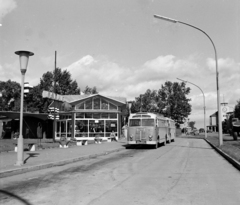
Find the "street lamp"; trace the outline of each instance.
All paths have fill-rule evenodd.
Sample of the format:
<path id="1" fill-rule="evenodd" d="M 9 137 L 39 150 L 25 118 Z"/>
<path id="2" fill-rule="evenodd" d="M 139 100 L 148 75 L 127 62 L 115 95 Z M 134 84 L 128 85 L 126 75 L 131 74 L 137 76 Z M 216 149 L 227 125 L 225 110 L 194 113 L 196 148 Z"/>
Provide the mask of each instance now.
<path id="1" fill-rule="evenodd" d="M 177 79 L 186 83 L 189 83 L 199 88 L 201 91 L 203 95 L 203 99 L 204 107 L 203 106 L 204 110 L 204 131 L 205 129 L 204 133 L 205 131 L 205 139 L 207 139 L 206 124 L 206 110 L 205 101 L 205 97 L 204 93 L 200 87 L 195 84 L 188 81 L 187 81 L 177 78 Z"/>
<path id="2" fill-rule="evenodd" d="M 21 98 L 20 115 L 20 130 L 18 139 L 17 156 L 17 160 L 16 165 L 18 166 L 22 166 L 23 164 L 23 138 L 22 134 L 23 124 L 23 105 L 24 87 L 24 80 L 25 74 L 27 70 L 28 61 L 29 57 L 30 56 L 34 55 L 34 53 L 27 51 L 16 51 L 15 54 L 18 55 L 19 55 L 20 63 L 20 70 L 22 75 L 21 82 Z"/>
<path id="3" fill-rule="evenodd" d="M 199 28 L 181 21 L 177 20 L 162 16 L 156 15 L 154 15 L 154 17 L 163 20 L 168 21 L 172 23 L 180 23 L 191 27 L 200 31 L 206 35 L 211 42 L 213 46 L 215 54 L 216 70 L 216 79 L 217 95 L 217 99 L 218 117 L 218 129 L 219 145 L 221 146 L 223 144 L 222 131 L 221 113 L 220 104 L 220 94 L 219 81 L 218 77 L 219 75 L 218 68 L 217 53 L 216 48 L 212 40 L 208 34 Z"/>

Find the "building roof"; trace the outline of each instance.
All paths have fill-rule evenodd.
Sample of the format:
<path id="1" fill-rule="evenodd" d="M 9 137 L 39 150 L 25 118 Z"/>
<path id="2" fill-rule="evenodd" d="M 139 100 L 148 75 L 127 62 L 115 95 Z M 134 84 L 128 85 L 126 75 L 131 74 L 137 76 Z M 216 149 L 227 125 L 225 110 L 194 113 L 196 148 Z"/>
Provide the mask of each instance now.
<path id="1" fill-rule="evenodd" d="M 58 101 L 67 102 L 73 105 L 77 104 L 82 101 L 96 96 L 100 96 L 109 100 L 116 102 L 120 105 L 122 105 L 126 104 L 127 101 L 126 98 L 122 97 L 106 96 L 100 94 L 82 95 L 63 95 L 55 94 L 51 92 L 47 91 L 43 91 L 42 96 L 44 98 L 54 99 Z"/>
<path id="2" fill-rule="evenodd" d="M 216 111 L 216 112 L 209 116 L 212 117 L 217 117 L 218 115 L 218 111 Z"/>
<path id="3" fill-rule="evenodd" d="M 19 119 L 20 117 L 20 112 L 6 111 L 0 111 L 0 120 L 3 119 Z M 48 114 L 46 113 L 23 113 L 23 117 L 33 117 L 38 118 L 43 120 L 47 120 L 48 118 Z"/>

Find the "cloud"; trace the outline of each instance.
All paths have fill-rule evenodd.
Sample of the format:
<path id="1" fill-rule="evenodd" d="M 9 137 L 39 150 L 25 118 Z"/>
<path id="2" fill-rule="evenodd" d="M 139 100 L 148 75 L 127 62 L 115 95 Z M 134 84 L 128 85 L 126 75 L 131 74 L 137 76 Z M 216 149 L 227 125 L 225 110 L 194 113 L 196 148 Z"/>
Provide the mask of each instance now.
<path id="1" fill-rule="evenodd" d="M 220 58 L 218 61 L 219 78 L 219 82 L 220 92 L 223 98 L 224 95 L 225 100 L 229 100 L 232 104 L 237 97 L 240 99 L 240 64 L 229 58 L 224 59 Z M 215 60 L 209 58 L 207 61 L 208 68 L 211 70 L 215 69 L 215 73 L 216 73 L 216 69 Z"/>
<path id="2" fill-rule="evenodd" d="M 13 0 L 0 0 L 0 20 L 1 20 L 9 13 L 17 7 L 17 5 L 15 1 Z"/>
<path id="3" fill-rule="evenodd" d="M 235 62 L 233 59 L 229 58 L 223 59 L 224 58 L 219 58 L 218 61 L 218 69 L 219 73 L 224 74 L 222 75 L 229 74 L 229 69 L 231 69 L 232 73 L 234 73 L 238 71 L 239 71 L 240 67 L 239 63 Z M 215 59 L 209 58 L 208 58 L 206 63 L 208 67 L 208 68 L 210 71 L 215 73 L 216 71 L 216 63 Z"/>
<path id="4" fill-rule="evenodd" d="M 98 57 L 94 58 L 88 54 L 64 69 L 66 69 L 71 72 L 72 76 L 76 79 L 80 87 L 83 89 L 86 85 L 91 86 L 96 86 L 98 90 L 102 93 L 109 93 L 112 95 L 121 95 L 133 99 L 148 89 L 159 89 L 164 82 L 168 80 L 172 80 L 176 81 L 176 77 L 181 77 L 182 73 L 187 73 L 187 76 L 193 76 L 196 74 L 198 66 L 193 62 L 188 60 L 184 60 L 178 59 L 171 55 L 164 56 L 160 56 L 154 59 L 147 61 L 143 65 L 136 68 L 123 67 L 114 62 L 110 61 L 106 58 Z"/>
<path id="5" fill-rule="evenodd" d="M 11 64 L 7 64 L 9 63 L 2 65 L 0 65 L 1 80 L 4 81 L 6 81 L 10 79 L 12 81 L 16 81 L 17 83 L 20 79 L 20 69 L 15 69 L 18 68 L 19 68 L 19 61 L 16 61 Z"/>

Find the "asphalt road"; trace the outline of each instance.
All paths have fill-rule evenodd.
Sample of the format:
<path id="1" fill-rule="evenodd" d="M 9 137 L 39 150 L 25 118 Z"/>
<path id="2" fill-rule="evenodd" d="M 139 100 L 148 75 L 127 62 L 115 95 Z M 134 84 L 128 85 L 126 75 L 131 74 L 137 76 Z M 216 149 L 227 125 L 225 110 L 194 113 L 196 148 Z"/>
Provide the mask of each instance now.
<path id="1" fill-rule="evenodd" d="M 0 204 L 30 204 L 34 205 L 47 204 L 53 204 L 100 205 L 145 204 L 149 205 L 164 204 L 192 204 L 196 205 L 201 204 L 219 205 L 234 204 L 240 204 L 240 172 L 219 155 L 202 139 L 178 138 L 174 142 L 156 150 L 151 148 L 141 147 L 134 149 L 126 150 L 97 158 L 66 165 L 10 177 L 2 178 L 0 185 Z"/>

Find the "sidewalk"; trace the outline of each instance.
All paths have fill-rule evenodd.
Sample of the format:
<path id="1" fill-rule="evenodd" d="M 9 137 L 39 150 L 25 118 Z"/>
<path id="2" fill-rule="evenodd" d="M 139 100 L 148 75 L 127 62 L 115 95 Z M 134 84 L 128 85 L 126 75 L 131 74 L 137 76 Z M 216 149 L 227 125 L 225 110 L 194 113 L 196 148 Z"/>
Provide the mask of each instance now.
<path id="1" fill-rule="evenodd" d="M 240 170 L 240 141 L 238 137 L 238 141 L 233 140 L 233 137 L 228 134 L 224 134 L 222 135 L 223 139 L 223 145 L 219 146 L 219 137 L 217 132 L 212 132 L 214 133 L 209 133 L 207 134 L 207 138 L 206 140 L 204 136 L 204 132 L 199 135 L 188 135 L 182 134 L 181 137 L 192 138 L 205 139 L 206 142 L 210 144 L 215 150 L 227 160 L 235 167 L 239 170 Z"/>
<path id="2" fill-rule="evenodd" d="M 105 155 L 112 152 L 116 152 L 126 148 L 123 146 L 126 145 L 126 139 L 122 138 L 117 142 L 104 142 L 100 144 L 91 144 L 83 146 L 71 146 L 68 148 L 56 148 L 39 150 L 32 152 L 28 151 L 24 152 L 24 160 L 25 164 L 22 166 L 15 166 L 17 159 L 17 152 L 11 151 L 13 152 L 4 152 L 0 153 L 0 178 L 13 175 L 27 172 L 37 170 L 48 168 L 55 166 L 60 165 L 71 163 L 75 161 L 78 161 L 91 158 L 98 156 Z"/>

